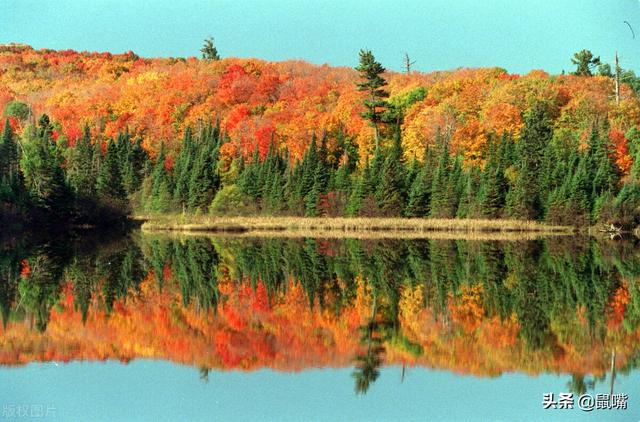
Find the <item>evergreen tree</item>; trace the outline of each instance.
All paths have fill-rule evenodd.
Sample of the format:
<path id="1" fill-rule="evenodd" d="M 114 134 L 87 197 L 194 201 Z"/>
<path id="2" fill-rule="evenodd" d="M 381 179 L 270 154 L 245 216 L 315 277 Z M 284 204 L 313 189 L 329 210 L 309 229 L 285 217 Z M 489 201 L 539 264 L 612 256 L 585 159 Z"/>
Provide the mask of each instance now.
<path id="1" fill-rule="evenodd" d="M 217 169 L 219 145 L 219 131 L 210 124 L 202 130 L 197 143 L 197 152 L 192 166 L 190 170 L 189 186 L 187 206 L 190 211 L 206 211 L 220 186 L 220 181 Z"/>
<path id="2" fill-rule="evenodd" d="M 9 179 L 13 177 L 18 171 L 18 150 L 16 142 L 15 142 L 13 130 L 8 119 L 6 119 L 1 141 L 0 142 L 0 182 L 8 183 Z"/>
<path id="3" fill-rule="evenodd" d="M 166 168 L 166 158 L 164 146 L 162 142 L 151 177 L 151 194 L 147 201 L 147 207 L 148 211 L 162 213 L 170 210 L 172 203 L 172 193 L 173 189 L 171 177 Z"/>
<path id="4" fill-rule="evenodd" d="M 384 109 L 387 107 L 387 103 L 384 99 L 390 95 L 383 88 L 388 82 L 381 76 L 386 70 L 375 58 L 371 51 L 362 49 L 359 54 L 359 66 L 355 68 L 359 72 L 362 81 L 356 84 L 359 91 L 367 92 L 368 96 L 364 101 L 366 111 L 361 114 L 363 118 L 369 120 L 374 129 L 376 147 L 378 147 L 380 138 L 380 132 L 379 127 L 383 120 Z"/>
<path id="5" fill-rule="evenodd" d="M 583 153 L 578 163 L 575 173 L 573 173 L 569 190 L 569 206 L 574 219 L 574 221 L 583 220 L 588 220 L 591 208 L 591 189 L 589 178 L 588 165 L 589 159 Z"/>
<path id="6" fill-rule="evenodd" d="M 201 50 L 203 60 L 207 60 L 216 61 L 220 60 L 220 57 L 216 47 L 215 46 L 214 40 L 212 37 L 208 37 L 208 38 L 204 40 L 204 44 Z"/>
<path id="7" fill-rule="evenodd" d="M 181 144 L 181 149 L 176 159 L 174 167 L 174 177 L 175 183 L 173 199 L 175 204 L 182 209 L 186 209 L 189 191 L 189 182 L 191 175 L 191 171 L 193 164 L 195 161 L 196 150 L 192 135 L 191 127 L 187 127 L 184 133 L 183 140 Z"/>
<path id="8" fill-rule="evenodd" d="M 607 192 L 612 192 L 615 190 L 619 177 L 614 163 L 611 158 L 609 153 L 608 136 L 608 126 L 603 129 L 604 136 L 600 136 L 596 126 L 594 125 L 589 141 L 587 150 L 588 158 L 587 168 L 589 180 L 591 180 L 590 193 L 590 204 L 598 197 Z"/>
<path id="9" fill-rule="evenodd" d="M 463 171 L 461 174 L 458 182 L 460 187 L 461 195 L 456 215 L 457 218 L 474 218 L 481 215 L 480 206 L 478 199 L 478 192 L 480 191 L 481 179 L 481 172 L 478 166 L 473 166 L 467 172 Z"/>
<path id="10" fill-rule="evenodd" d="M 36 205 L 49 214 L 51 222 L 60 221 L 68 216 L 71 203 L 71 194 L 65 181 L 65 177 L 62 168 L 62 158 L 53 139 L 53 127 L 47 115 L 43 114 L 40 118 L 37 129 L 27 127 L 23 153 L 20 162 L 20 166 L 23 171 L 26 185 Z"/>
<path id="11" fill-rule="evenodd" d="M 600 57 L 594 57 L 591 51 L 584 49 L 579 52 L 575 53 L 571 61 L 576 67 L 576 71 L 572 74 L 580 76 L 592 76 L 592 69 L 600 65 Z"/>
<path id="12" fill-rule="evenodd" d="M 117 144 L 111 138 L 107 145 L 106 151 L 96 180 L 96 190 L 99 196 L 107 200 L 118 200 L 125 199 L 126 195 L 122 183 L 122 177 L 119 162 L 119 156 Z"/>
<path id="13" fill-rule="evenodd" d="M 70 149 L 71 153 L 68 161 L 67 174 L 70 186 L 78 196 L 86 198 L 92 197 L 96 194 L 97 172 L 94 168 L 93 158 L 94 154 L 94 146 L 91 141 L 90 127 L 85 126 L 83 130 L 83 136 L 77 142 L 75 148 Z"/>
<path id="14" fill-rule="evenodd" d="M 446 191 L 450 186 L 451 165 L 447 140 L 441 140 L 439 147 L 440 151 L 438 161 L 433 176 L 431 188 L 429 211 L 429 216 L 439 218 L 448 218 L 453 216 L 452 213 L 450 199 L 450 193 Z"/>
<path id="15" fill-rule="evenodd" d="M 8 119 L 5 122 L 4 130 L 0 142 L 0 202 L 10 203 L 15 207 L 21 205 L 24 187 L 22 178 L 19 167 L 19 161 L 18 146 L 15 140 L 14 134 Z"/>
<path id="16" fill-rule="evenodd" d="M 369 161 L 367 159 L 364 167 L 356 181 L 353 189 L 352 190 L 347 203 L 347 207 L 346 211 L 348 216 L 357 216 L 361 211 L 365 198 L 372 192 L 370 184 L 371 176 L 370 174 L 371 170 Z"/>
<path id="17" fill-rule="evenodd" d="M 493 142 L 490 143 L 488 155 L 482 174 L 480 183 L 479 192 L 480 211 L 483 216 L 490 218 L 495 218 L 499 217 L 504 205 L 506 193 L 508 188 L 504 173 L 505 169 L 501 157 L 507 147 L 503 144 L 510 142 L 504 134 L 497 147 Z"/>
<path id="18" fill-rule="evenodd" d="M 532 108 L 526 117 L 525 122 L 518 145 L 518 173 L 515 183 L 507 195 L 507 208 L 510 216 L 525 219 L 535 219 L 541 217 L 543 210 L 540 195 L 539 185 L 544 151 L 552 136 L 553 131 L 549 117 L 546 104 L 538 101 Z"/>
<path id="19" fill-rule="evenodd" d="M 376 187 L 376 203 L 382 215 L 387 216 L 402 216 L 406 203 L 406 193 L 405 182 L 406 172 L 403 158 L 403 154 L 399 131 L 396 131 L 393 145 L 385 158 L 380 177 L 380 182 Z"/>

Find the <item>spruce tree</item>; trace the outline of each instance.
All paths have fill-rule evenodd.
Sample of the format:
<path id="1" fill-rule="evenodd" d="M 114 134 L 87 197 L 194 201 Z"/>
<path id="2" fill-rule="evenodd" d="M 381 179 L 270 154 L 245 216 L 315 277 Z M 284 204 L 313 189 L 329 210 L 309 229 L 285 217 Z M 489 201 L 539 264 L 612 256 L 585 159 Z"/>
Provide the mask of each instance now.
<path id="1" fill-rule="evenodd" d="M 409 192 L 407 206 L 405 210 L 405 215 L 409 217 L 425 217 L 429 215 L 431 190 L 433 179 L 433 167 L 434 161 L 433 148 L 426 147 L 423 162 L 419 168 L 419 172 L 414 179 Z"/>
<path id="2" fill-rule="evenodd" d="M 187 127 L 184 133 L 180 151 L 176 158 L 174 169 L 174 177 L 175 183 L 173 201 L 181 209 L 186 209 L 188 200 L 189 186 L 189 181 L 193 164 L 195 160 L 196 151 L 191 128 Z"/>
<path id="3" fill-rule="evenodd" d="M 429 213 L 429 217 L 444 218 L 451 217 L 450 201 L 450 197 L 447 191 L 449 187 L 451 168 L 448 145 L 448 140 L 443 140 L 439 146 L 440 151 L 438 161 L 433 175 L 430 198 Z"/>
<path id="4" fill-rule="evenodd" d="M 169 211 L 172 205 L 172 194 L 173 188 L 171 178 L 166 168 L 166 157 L 164 143 L 161 143 L 160 149 L 151 176 L 151 194 L 147 201 L 147 210 L 153 212 L 161 213 Z"/>
<path id="5" fill-rule="evenodd" d="M 507 198 L 507 205 L 509 216 L 525 219 L 536 219 L 542 216 L 543 211 L 539 187 L 541 171 L 545 147 L 550 142 L 553 132 L 546 104 L 538 101 L 532 108 L 525 119 L 525 124 L 520 137 L 517 156 L 519 161 L 518 172 L 515 184 L 509 192 Z"/>
<path id="6" fill-rule="evenodd" d="M 22 177 L 19 168 L 19 163 L 18 146 L 15 140 L 13 130 L 7 118 L 0 143 L 0 202 L 4 201 L 11 203 L 15 206 L 18 206 L 24 189 Z"/>
<path id="7" fill-rule="evenodd" d="M 589 160 L 584 154 L 582 154 L 575 172 L 573 175 L 569 189 L 569 205 L 571 212 L 575 219 L 575 221 L 582 220 L 587 223 L 590 214 L 591 206 L 591 189 L 589 178 L 588 164 Z"/>
<path id="8" fill-rule="evenodd" d="M 588 176 L 591 181 L 590 192 L 590 205 L 597 198 L 607 192 L 613 192 L 618 182 L 619 176 L 614 163 L 611 158 L 609 152 L 608 128 L 606 124 L 601 137 L 595 125 L 594 125 L 588 144 L 587 152 L 588 156 Z"/>
<path id="9" fill-rule="evenodd" d="M 200 136 L 198 144 L 198 152 L 190 172 L 188 200 L 187 205 L 189 210 L 193 212 L 197 210 L 206 211 L 219 187 L 220 183 L 217 169 L 219 141 L 213 128 L 209 126 L 203 132 Z"/>
<path id="10" fill-rule="evenodd" d="M 499 217 L 504 205 L 505 198 L 508 186 L 504 174 L 504 167 L 502 155 L 507 147 L 503 145 L 511 140 L 507 140 L 506 135 L 504 135 L 497 146 L 491 141 L 488 152 L 488 156 L 482 173 L 479 190 L 480 213 L 484 216 L 490 218 L 495 218 Z"/>
<path id="11" fill-rule="evenodd" d="M 77 142 L 69 161 L 67 171 L 70 187 L 74 190 L 76 194 L 82 197 L 89 198 L 95 195 L 97 173 L 93 165 L 94 146 L 91 141 L 90 127 L 86 126 L 83 129 L 83 135 Z"/>
<path id="12" fill-rule="evenodd" d="M 355 182 L 347 203 L 347 207 L 346 212 L 348 216 L 358 216 L 361 210 L 365 199 L 371 192 L 370 182 L 371 178 L 370 174 L 371 170 L 368 159 L 367 159 L 364 167 L 359 176 Z"/>
<path id="13" fill-rule="evenodd" d="M 64 173 L 62 169 L 62 158 L 53 139 L 53 127 L 47 115 L 43 114 L 40 118 L 37 129 L 31 128 L 27 130 L 23 151 L 20 162 L 20 166 L 25 177 L 25 182 L 36 205 L 48 213 L 50 222 L 60 221 L 68 216 L 71 204 L 71 193 L 66 183 Z"/>
<path id="14" fill-rule="evenodd" d="M 111 138 L 108 143 L 100 169 L 96 181 L 96 192 L 101 198 L 107 201 L 118 199 L 125 199 L 126 195 L 122 183 L 122 178 L 120 166 L 118 161 L 119 159 L 118 147 Z"/>
<path id="15" fill-rule="evenodd" d="M 375 197 L 378 208 L 383 216 L 402 216 L 406 203 L 406 193 L 405 182 L 406 174 L 399 130 L 394 137 L 394 142 L 390 150 L 384 160 L 380 177 L 380 182 L 376 187 Z"/>

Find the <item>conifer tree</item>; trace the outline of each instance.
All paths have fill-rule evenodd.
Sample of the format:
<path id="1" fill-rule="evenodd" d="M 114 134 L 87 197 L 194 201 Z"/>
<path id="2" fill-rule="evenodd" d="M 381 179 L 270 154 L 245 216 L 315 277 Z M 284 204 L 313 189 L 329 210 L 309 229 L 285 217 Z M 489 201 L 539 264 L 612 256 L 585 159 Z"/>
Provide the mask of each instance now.
<path id="1" fill-rule="evenodd" d="M 65 181 L 65 177 L 62 168 L 62 159 L 53 139 L 53 127 L 47 115 L 43 114 L 40 118 L 37 129 L 31 128 L 27 130 L 23 153 L 19 164 L 25 177 L 25 182 L 33 199 L 39 207 L 49 213 L 52 221 L 59 221 L 69 214 L 71 194 Z"/>
<path id="2" fill-rule="evenodd" d="M 181 144 L 181 149 L 176 159 L 174 167 L 174 177 L 175 183 L 173 201 L 181 209 L 185 209 L 188 201 L 189 186 L 189 182 L 191 175 L 191 171 L 195 158 L 196 151 L 191 128 L 187 127 L 184 133 L 183 140 Z"/>
<path id="3" fill-rule="evenodd" d="M 371 170 L 369 161 L 367 159 L 364 167 L 356 181 L 349 197 L 346 211 L 348 216 L 357 216 L 362 208 L 364 199 L 371 193 L 371 189 L 370 182 L 371 178 L 370 174 Z"/>
<path id="4" fill-rule="evenodd" d="M 414 179 L 410 189 L 408 199 L 405 215 L 409 217 L 425 217 L 429 215 L 431 190 L 433 179 L 433 173 L 434 159 L 433 148 L 426 147 L 423 162 L 419 169 L 418 173 Z"/>
<path id="5" fill-rule="evenodd" d="M 386 70 L 375 58 L 371 51 L 363 49 L 359 54 L 359 66 L 355 68 L 360 74 L 361 82 L 356 83 L 358 90 L 367 93 L 367 98 L 363 101 L 366 111 L 361 114 L 363 118 L 369 120 L 374 129 L 376 147 L 379 147 L 380 133 L 380 126 L 383 121 L 384 110 L 386 109 L 387 103 L 384 99 L 390 95 L 383 88 L 388 82 L 381 76 Z"/>
<path id="6" fill-rule="evenodd" d="M 399 131 L 396 131 L 393 144 L 390 150 L 384 160 L 380 177 L 380 182 L 376 187 L 376 201 L 379 211 L 385 216 L 402 216 L 406 203 L 406 196 L 405 181 L 406 173 L 403 158 L 403 154 Z"/>
<path id="7" fill-rule="evenodd" d="M 447 191 L 449 187 L 451 168 L 448 145 L 448 140 L 443 140 L 439 146 L 439 158 L 433 175 L 430 198 L 429 213 L 429 217 L 444 218 L 451 217 L 450 201 L 450 197 Z"/>
<path id="8" fill-rule="evenodd" d="M 219 188 L 219 177 L 217 172 L 218 150 L 218 138 L 213 128 L 210 126 L 203 130 L 198 143 L 198 152 L 190 172 L 188 200 L 187 206 L 190 211 L 203 210 L 207 209 L 216 193 Z"/>
<path id="9" fill-rule="evenodd" d="M 478 166 L 473 166 L 467 171 L 462 171 L 459 178 L 458 182 L 460 193 L 460 198 L 458 208 L 456 214 L 456 218 L 473 218 L 477 217 L 481 214 L 480 209 L 480 204 L 478 200 L 478 192 L 480 191 L 481 179 L 481 172 Z"/>
<path id="10" fill-rule="evenodd" d="M 119 157 L 118 148 L 113 139 L 110 139 L 107 145 L 106 151 L 96 180 L 96 190 L 98 195 L 108 200 L 119 199 L 124 199 L 126 196 L 122 183 L 122 178 L 120 166 L 118 161 Z"/>
<path id="11" fill-rule="evenodd" d="M 87 198 L 94 196 L 96 191 L 97 176 L 97 172 L 94 168 L 93 158 L 94 152 L 94 147 L 91 141 L 90 127 L 85 126 L 83 130 L 83 135 L 77 142 L 75 148 L 71 149 L 72 153 L 69 160 L 67 171 L 70 186 L 76 194 L 82 197 Z"/>
<path id="12" fill-rule="evenodd" d="M 507 147 L 504 144 L 512 141 L 506 139 L 506 135 L 504 135 L 497 146 L 492 142 L 490 143 L 488 155 L 482 174 L 480 183 L 479 192 L 480 211 L 483 216 L 491 218 L 498 218 L 504 206 L 505 197 L 508 188 L 504 173 L 505 168 L 502 162 L 501 155 Z"/>
<path id="13" fill-rule="evenodd" d="M 160 149 L 151 176 L 151 194 L 148 203 L 147 209 L 152 212 L 156 212 L 160 213 L 169 211 L 172 204 L 172 183 L 170 175 L 166 168 L 166 159 L 164 143 L 161 143 Z"/>
<path id="14" fill-rule="evenodd" d="M 17 206 L 21 199 L 24 187 L 22 178 L 19 167 L 19 161 L 18 146 L 15 139 L 13 131 L 8 119 L 6 119 L 2 137 L 0 140 L 0 201 L 8 202 Z"/>
<path id="15" fill-rule="evenodd" d="M 539 102 L 534 105 L 525 119 L 525 124 L 518 145 L 518 174 L 515 184 L 508 193 L 507 200 L 508 214 L 513 217 L 525 219 L 535 219 L 540 217 L 543 212 L 539 188 L 541 170 L 545 147 L 550 142 L 552 135 L 552 128 L 548 113 L 546 104 Z"/>

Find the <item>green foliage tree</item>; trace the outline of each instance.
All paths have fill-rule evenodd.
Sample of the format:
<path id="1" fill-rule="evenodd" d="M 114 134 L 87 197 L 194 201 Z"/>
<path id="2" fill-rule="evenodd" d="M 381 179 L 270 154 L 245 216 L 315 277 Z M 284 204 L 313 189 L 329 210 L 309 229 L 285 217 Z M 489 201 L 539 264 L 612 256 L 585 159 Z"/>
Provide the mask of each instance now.
<path id="1" fill-rule="evenodd" d="M 30 114 L 30 109 L 28 105 L 19 101 L 14 100 L 7 103 L 4 110 L 4 116 L 9 117 L 13 117 L 21 121 L 26 121 Z"/>
<path id="2" fill-rule="evenodd" d="M 518 160 L 518 174 L 515 182 L 507 196 L 507 210 L 510 216 L 525 219 L 538 219 L 542 214 L 543 210 L 540 195 L 539 187 L 541 171 L 545 148 L 552 138 L 553 131 L 549 117 L 546 104 L 539 102 L 534 105 L 525 119 L 525 124 L 520 137 L 517 156 Z"/>
<path id="3" fill-rule="evenodd" d="M 67 178 L 70 186 L 77 195 L 84 197 L 90 197 L 95 195 L 97 182 L 98 170 L 94 165 L 94 148 L 99 148 L 99 146 L 92 144 L 91 137 L 90 128 L 86 125 L 83 130 L 83 135 L 76 143 L 75 148 L 70 148 L 67 159 L 68 163 L 67 168 Z"/>
<path id="4" fill-rule="evenodd" d="M 576 67 L 576 71 L 572 74 L 580 76 L 592 76 L 592 69 L 596 67 L 601 64 L 599 57 L 594 57 L 593 53 L 588 50 L 584 49 L 576 53 L 575 53 L 571 61 Z"/>
<path id="5" fill-rule="evenodd" d="M 97 177 L 96 184 L 96 190 L 99 195 L 107 200 L 121 200 L 125 199 L 126 195 L 123 187 L 121 171 L 117 146 L 113 139 L 110 139 L 107 146 Z"/>
<path id="6" fill-rule="evenodd" d="M 216 47 L 215 46 L 214 39 L 211 37 L 209 37 L 204 40 L 204 44 L 200 51 L 202 52 L 202 59 L 215 61 L 220 60 L 220 57 Z"/>
<path id="7" fill-rule="evenodd" d="M 43 114 L 39 120 L 37 128 L 29 127 L 25 132 L 24 147 L 20 162 L 20 166 L 24 174 L 26 186 L 37 207 L 51 215 L 52 221 L 61 221 L 68 212 L 71 204 L 71 197 L 62 168 L 63 159 L 52 137 L 53 127 L 47 115 Z"/>
<path id="8" fill-rule="evenodd" d="M 360 73 L 361 82 L 357 82 L 357 90 L 368 93 L 367 98 L 363 101 L 366 111 L 362 113 L 362 117 L 369 120 L 374 129 L 376 147 L 378 146 L 380 138 L 380 125 L 383 121 L 384 112 L 387 107 L 387 103 L 384 99 L 389 97 L 389 93 L 382 88 L 388 83 L 381 75 L 385 72 L 385 68 L 380 63 L 376 61 L 374 56 L 370 50 L 362 49 L 359 54 L 359 66 L 355 68 Z"/>

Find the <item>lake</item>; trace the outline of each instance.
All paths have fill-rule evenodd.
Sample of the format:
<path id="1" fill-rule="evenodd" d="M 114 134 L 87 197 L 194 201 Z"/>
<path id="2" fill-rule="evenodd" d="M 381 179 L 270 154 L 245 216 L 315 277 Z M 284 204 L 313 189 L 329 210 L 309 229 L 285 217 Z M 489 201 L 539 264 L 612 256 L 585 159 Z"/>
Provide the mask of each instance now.
<path id="1" fill-rule="evenodd" d="M 93 235 L 43 239 L 32 235 L 5 239 L 0 245 L 0 383 L 1 419 L 42 418 L 54 420 L 430 420 L 640 420 L 640 252 L 635 244 L 566 236 L 531 240 L 396 239 L 327 239 L 274 237 L 166 235 L 136 232 L 121 236 Z"/>

